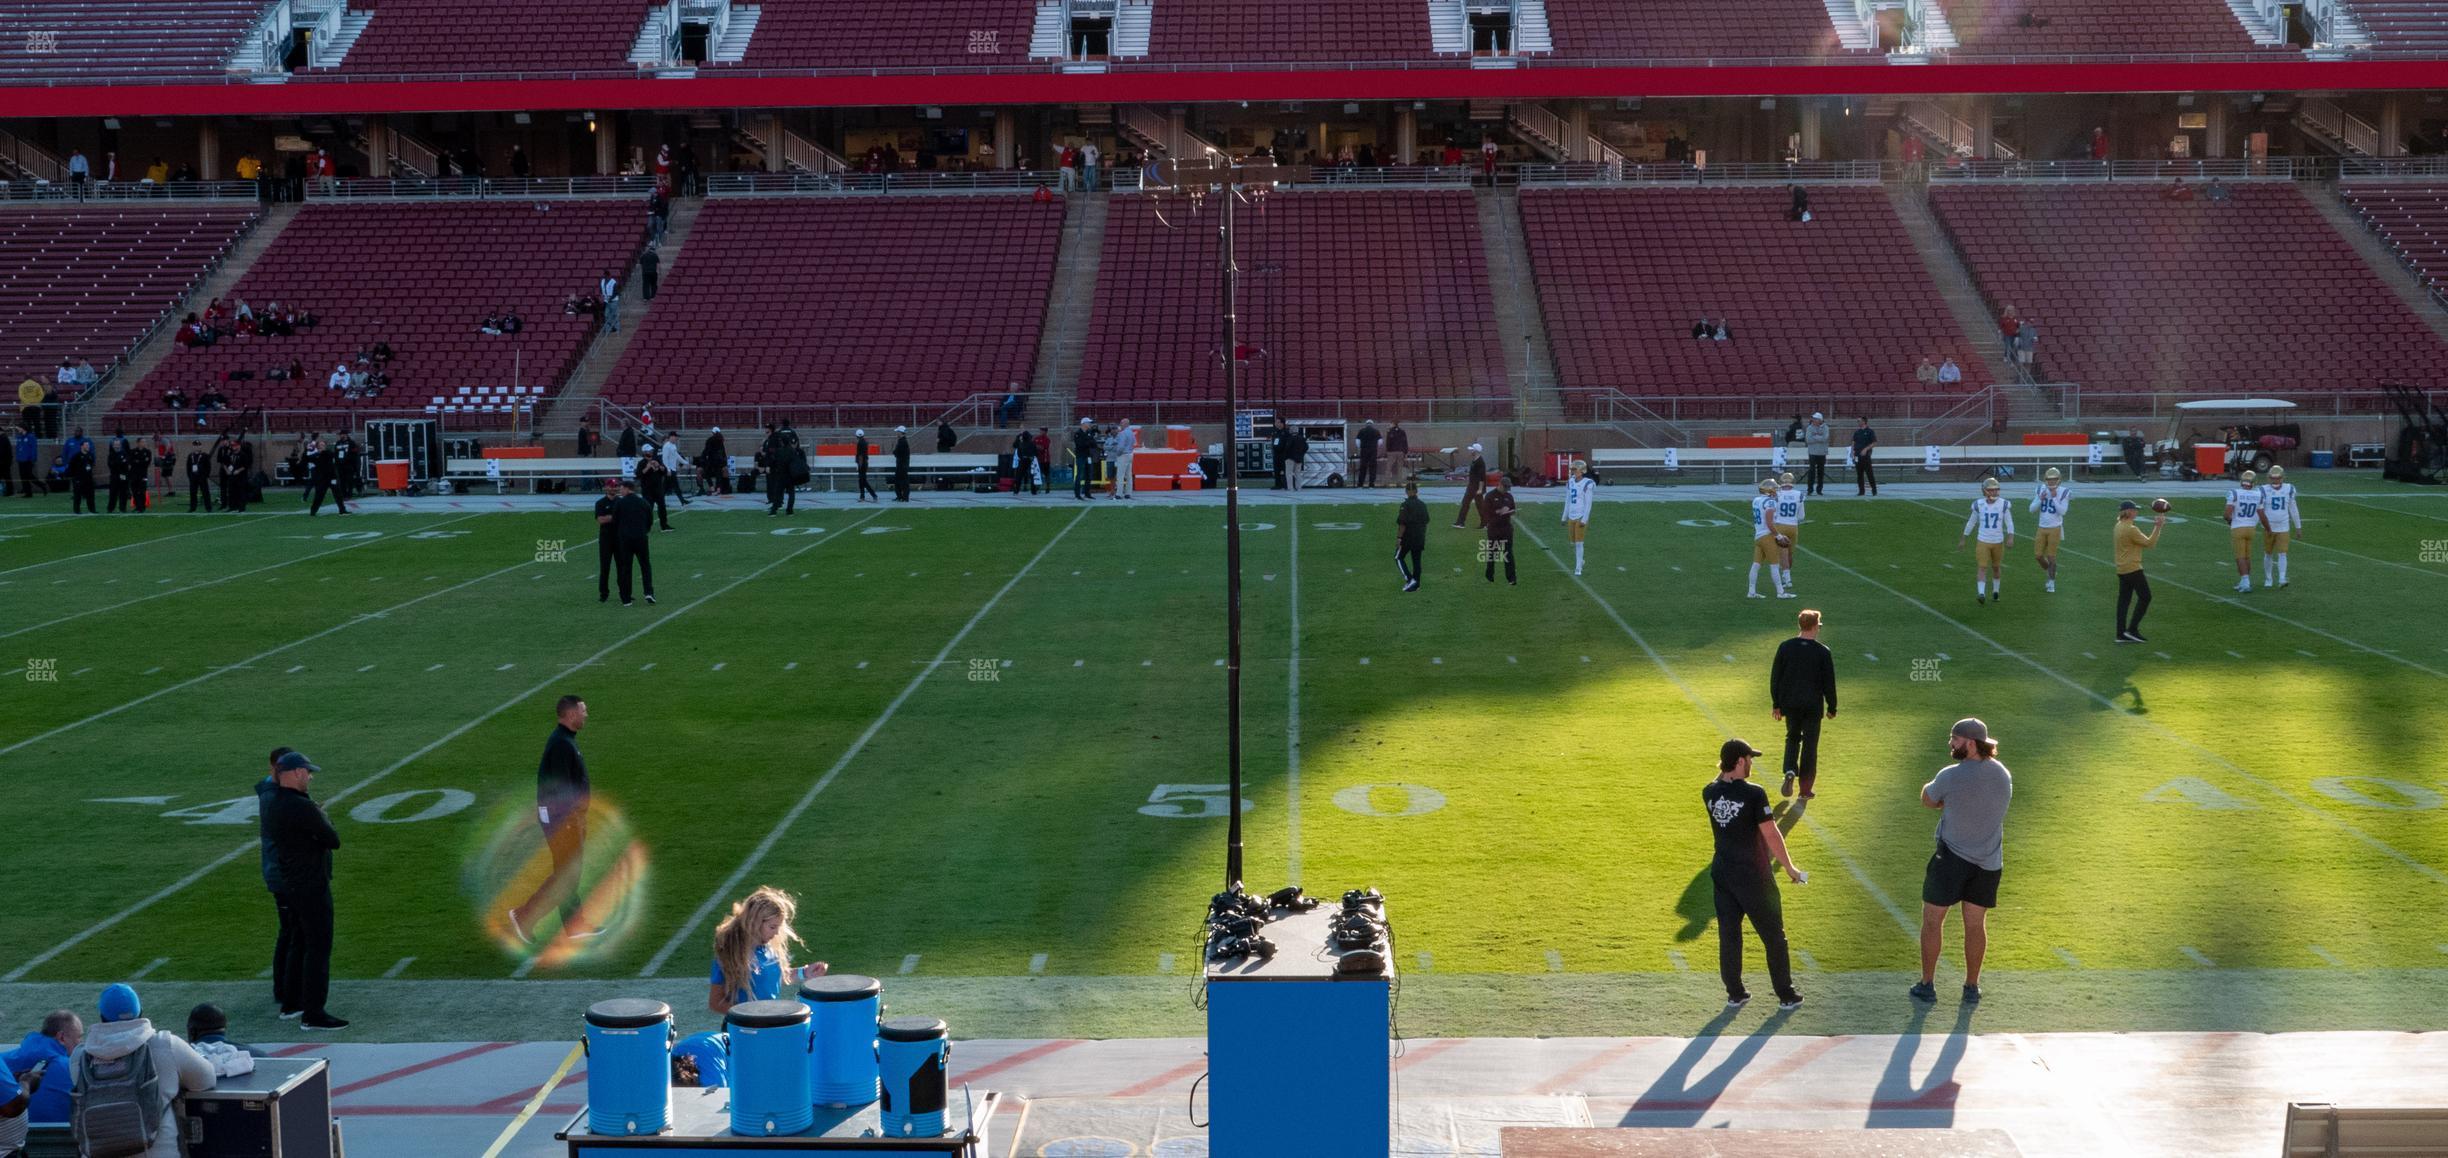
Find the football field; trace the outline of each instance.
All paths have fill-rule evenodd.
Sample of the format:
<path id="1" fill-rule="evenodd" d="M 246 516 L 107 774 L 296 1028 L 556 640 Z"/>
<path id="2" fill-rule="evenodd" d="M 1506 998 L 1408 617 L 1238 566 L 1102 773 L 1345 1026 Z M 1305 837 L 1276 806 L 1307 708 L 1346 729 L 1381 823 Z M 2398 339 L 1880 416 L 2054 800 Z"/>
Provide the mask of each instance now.
<path id="1" fill-rule="evenodd" d="M 803 508 L 787 521 L 699 502 L 653 540 L 658 604 L 598 603 L 586 513 L 431 510 L 308 519 L 285 492 L 247 516 L 61 516 L 53 499 L 0 507 L 0 637 L 13 672 L 0 687 L 0 802 L 17 885 L 0 928 L 0 1008 L 14 1024 L 95 984 L 136 977 L 265 1023 L 273 917 L 258 875 L 252 789 L 274 744 L 298 747 L 323 766 L 313 790 L 340 828 L 335 1009 L 358 1036 L 464 1040 L 566 1033 L 586 1000 L 639 992 L 667 997 L 699 1028 L 714 919 L 757 883 L 797 892 L 806 957 L 885 978 L 895 1009 L 950 1015 L 960 1037 L 1195 1033 L 1200 920 L 1221 879 L 1224 834 L 1222 509 L 1173 501 Z M 1433 492 L 1427 584 L 1397 592 L 1390 501 L 1314 492 L 1295 506 L 1258 491 L 1245 506 L 1244 758 L 1249 887 L 1382 888 L 1396 933 L 1406 1035 L 1690 1034 L 1721 1005 L 1700 793 L 1729 734 L 1778 752 L 1765 694 L 1768 659 L 1802 606 L 1824 611 L 1843 705 L 1824 733 L 1818 799 L 1779 810 L 1809 884 L 1783 890 L 1806 1005 L 1790 1033 L 1896 1032 L 1914 1018 L 1904 999 L 1935 817 L 1917 801 L 1958 716 L 1984 717 L 2017 779 L 1980 1030 L 2448 1028 L 2448 500 L 2357 475 L 2311 485 L 2290 586 L 2237 596 L 2217 487 L 2078 486 L 2057 593 L 2044 595 L 2024 537 L 2009 551 L 2006 599 L 1977 605 L 1958 537 L 1971 487 L 1895 487 L 1873 502 L 1842 493 L 1810 504 L 1793 601 L 1743 599 L 1748 514 L 1740 488 L 1606 489 L 1577 580 L 1550 496 L 1528 492 L 1518 588 L 1479 577 L 1476 532 L 1451 530 L 1453 492 Z M 586 905 L 606 937 L 521 949 L 499 915 L 541 876 L 531 785 L 556 696 L 590 702 L 583 745 L 598 797 Z M 2108 528 L 2116 499 L 2170 493 L 2182 518 L 2153 557 L 2149 644 L 2113 644 Z"/>

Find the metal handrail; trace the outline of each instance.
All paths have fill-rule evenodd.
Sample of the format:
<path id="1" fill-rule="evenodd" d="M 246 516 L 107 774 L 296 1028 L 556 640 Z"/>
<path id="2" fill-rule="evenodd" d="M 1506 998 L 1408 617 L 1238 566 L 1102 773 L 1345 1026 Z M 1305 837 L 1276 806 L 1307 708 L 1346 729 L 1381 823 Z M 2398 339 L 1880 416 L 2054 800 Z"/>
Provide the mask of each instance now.
<path id="1" fill-rule="evenodd" d="M 2411 158 L 2339 158 L 2337 164 L 2339 181 L 2407 179 L 2435 180 L 2448 178 L 2448 155 Z"/>
<path id="2" fill-rule="evenodd" d="M 708 197 L 824 194 L 849 195 L 905 194 L 1028 193 L 1041 186 L 1055 187 L 1059 174 L 1051 170 L 982 170 L 971 172 L 914 171 L 879 173 L 852 171 L 821 174 L 785 172 L 708 174 L 704 179 Z"/>
<path id="3" fill-rule="evenodd" d="M 307 181 L 307 200 L 376 201 L 497 198 L 528 199 L 644 198 L 655 188 L 656 178 L 645 175 L 506 178 L 499 177 L 318 179 Z"/>
<path id="4" fill-rule="evenodd" d="M 80 197 L 75 187 L 59 182 L 0 182 L 0 200 L 14 201 L 67 202 L 227 201 L 254 202 L 260 199 L 258 186 L 253 182 L 233 180 L 155 183 L 142 181 L 88 182 Z"/>
<path id="5" fill-rule="evenodd" d="M 2334 171 L 2324 159 L 2305 157 L 2275 157 L 2259 159 L 2143 159 L 2121 160 L 2003 161 L 1942 158 L 1925 163 L 1931 183 L 2008 182 L 2040 183 L 2045 182 L 2088 183 L 2124 181 L 2166 182 L 2177 178 L 2239 180 L 2321 180 Z"/>

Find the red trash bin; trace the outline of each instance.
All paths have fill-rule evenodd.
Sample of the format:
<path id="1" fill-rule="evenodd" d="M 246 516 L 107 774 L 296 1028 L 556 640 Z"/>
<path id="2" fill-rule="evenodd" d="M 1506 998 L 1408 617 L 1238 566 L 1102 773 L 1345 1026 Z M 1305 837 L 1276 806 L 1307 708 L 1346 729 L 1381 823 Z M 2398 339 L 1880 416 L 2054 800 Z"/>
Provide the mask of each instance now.
<path id="1" fill-rule="evenodd" d="M 411 460 L 378 460 L 375 465 L 377 488 L 389 492 L 405 491 L 410 487 Z"/>
<path id="2" fill-rule="evenodd" d="M 2205 476 L 2224 475 L 2229 447 L 2224 443 L 2198 443 L 2194 445 L 2195 466 L 2198 472 Z"/>

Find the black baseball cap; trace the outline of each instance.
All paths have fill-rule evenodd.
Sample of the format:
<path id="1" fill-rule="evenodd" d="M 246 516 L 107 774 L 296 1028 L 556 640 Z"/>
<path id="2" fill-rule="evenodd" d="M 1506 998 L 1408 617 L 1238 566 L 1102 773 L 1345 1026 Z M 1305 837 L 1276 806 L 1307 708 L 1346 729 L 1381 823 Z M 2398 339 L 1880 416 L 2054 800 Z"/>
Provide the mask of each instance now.
<path id="1" fill-rule="evenodd" d="M 1744 739 L 1728 739 L 1721 747 L 1720 764 L 1721 771 L 1730 771 L 1740 759 L 1746 756 L 1756 758 L 1765 754 L 1752 747 Z"/>
<path id="2" fill-rule="evenodd" d="M 311 762 L 303 753 L 292 751 L 280 757 L 275 767 L 282 771 L 303 769 L 313 772 L 320 772 L 319 767 Z"/>
<path id="3" fill-rule="evenodd" d="M 2125 500 L 2120 503 L 2118 510 L 2121 511 L 2139 510 L 2139 504 L 2131 500 Z"/>

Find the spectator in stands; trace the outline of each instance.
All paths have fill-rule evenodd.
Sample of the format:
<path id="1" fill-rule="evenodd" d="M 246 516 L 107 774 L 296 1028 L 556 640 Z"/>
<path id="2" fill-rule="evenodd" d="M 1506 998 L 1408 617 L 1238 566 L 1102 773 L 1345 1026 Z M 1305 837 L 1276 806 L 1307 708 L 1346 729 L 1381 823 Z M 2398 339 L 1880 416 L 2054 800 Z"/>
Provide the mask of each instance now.
<path id="1" fill-rule="evenodd" d="M 2162 198 L 2167 201 L 2188 202 L 2194 200 L 2195 192 L 2193 188 L 2186 185 L 2182 177 L 2178 175 L 2171 185 L 2163 189 Z"/>
<path id="2" fill-rule="evenodd" d="M 122 983 L 105 988 L 98 1004 L 101 1021 L 73 1052 L 67 1064 L 80 1090 L 92 1091 L 97 1063 L 115 1062 L 141 1050 L 147 1051 L 156 1086 L 148 1102 L 162 1107 L 160 1120 L 147 1132 L 152 1143 L 143 1153 L 149 1158 L 179 1158 L 183 1133 L 177 1124 L 182 1113 L 181 1096 L 185 1093 L 213 1088 L 216 1076 L 212 1065 L 178 1036 L 157 1030 L 142 1014 L 142 1003 L 134 988 Z"/>
<path id="3" fill-rule="evenodd" d="M 1079 154 L 1082 176 L 1085 190 L 1089 192 L 1097 192 L 1101 167 L 1101 151 L 1092 139 L 1083 145 Z"/>
<path id="4" fill-rule="evenodd" d="M 578 424 L 577 435 L 577 453 L 579 457 L 593 457 L 598 449 L 599 439 L 592 418 L 582 418 Z"/>
<path id="5" fill-rule="evenodd" d="M 84 1038 L 84 1024 L 75 1013 L 64 1009 L 51 1011 L 44 1017 L 39 1030 L 26 1034 L 18 1047 L 0 1054 L 0 1068 L 20 1077 L 35 1076 L 37 1080 L 24 1083 L 28 1101 L 24 1116 L 29 1122 L 64 1123 L 70 1121 L 73 1085 L 69 1060 Z"/>
<path id="6" fill-rule="evenodd" d="M 170 179 L 170 169 L 165 159 L 156 156 L 146 170 L 143 181 L 158 186 L 167 184 Z"/>
<path id="7" fill-rule="evenodd" d="M 1015 382 L 996 406 L 996 425 L 999 430 L 1015 420 L 1024 412 L 1025 406 L 1024 396 L 1017 390 L 1018 384 Z"/>
<path id="8" fill-rule="evenodd" d="M 80 201 L 84 198 L 88 181 L 90 177 L 90 162 L 80 149 L 72 151 L 67 164 L 67 175 L 73 196 Z"/>
<path id="9" fill-rule="evenodd" d="M 611 332 L 619 332 L 619 284 L 613 273 L 607 269 L 599 280 L 598 289 L 604 326 Z"/>
<path id="10" fill-rule="evenodd" d="M 257 196 L 259 201 L 268 200 L 268 191 L 263 184 L 263 164 L 251 151 L 242 155 L 237 162 L 234 170 L 237 178 L 257 185 Z"/>
<path id="11" fill-rule="evenodd" d="M 662 188 L 658 187 L 649 194 L 647 209 L 648 217 L 648 244 L 658 244 L 666 234 L 670 209 L 669 197 Z"/>
<path id="12" fill-rule="evenodd" d="M 73 382 L 81 388 L 95 385 L 98 381 L 98 374 L 89 359 L 80 358 L 73 370 Z"/>
<path id="13" fill-rule="evenodd" d="M 1731 339 L 1730 320 L 1722 317 L 1716 323 L 1711 334 L 1713 340 L 1723 342 Z"/>
<path id="14" fill-rule="evenodd" d="M 531 177 L 531 162 L 522 145 L 514 145 L 509 156 L 509 168 L 511 175 L 515 178 L 523 180 Z"/>
<path id="15" fill-rule="evenodd" d="M 659 254 L 659 242 L 649 244 L 639 257 L 639 274 L 642 300 L 652 301 L 658 292 L 660 259 Z"/>
<path id="16" fill-rule="evenodd" d="M 75 371 L 72 359 L 64 357 L 55 372 L 55 382 L 60 385 L 75 385 Z"/>
<path id="17" fill-rule="evenodd" d="M 2224 203 L 2231 199 L 2231 188 L 2220 179 L 2213 177 L 2204 189 L 2203 194 L 2206 200 L 2216 203 Z"/>
<path id="18" fill-rule="evenodd" d="M 184 318 L 174 336 L 174 344 L 180 347 L 203 347 L 211 344 L 208 332 L 203 329 L 202 324 L 195 313 L 190 312 Z"/>
<path id="19" fill-rule="evenodd" d="M 336 364 L 327 379 L 327 391 L 340 391 L 348 389 L 351 384 L 351 369 L 348 363 L 344 361 Z"/>
<path id="20" fill-rule="evenodd" d="M 523 330 L 523 319 L 513 309 L 505 308 L 500 315 L 501 327 L 501 332 L 505 335 L 515 336 Z"/>
<path id="21" fill-rule="evenodd" d="M 377 339 L 368 352 L 370 362 L 376 367 L 385 366 L 395 355 L 394 350 L 385 340 Z M 383 323 L 376 321 L 378 326 Z"/>
<path id="22" fill-rule="evenodd" d="M 1061 191 L 1067 194 L 1074 189 L 1077 178 L 1078 150 L 1073 146 L 1066 144 L 1060 152 L 1058 160 L 1058 185 Z"/>
<path id="23" fill-rule="evenodd" d="M 1950 355 L 1940 366 L 1938 372 L 1938 382 L 1943 385 L 1950 385 L 1959 384 L 1962 380 L 1962 369 Z"/>
<path id="24" fill-rule="evenodd" d="M 1915 371 L 1915 378 L 1917 383 L 1922 386 L 1930 386 L 1937 383 L 1939 370 L 1936 364 L 1929 356 L 1924 355 Z"/>
<path id="25" fill-rule="evenodd" d="M 498 313 L 486 315 L 480 323 L 480 333 L 488 335 L 497 336 L 503 333 L 501 321 Z"/>
<path id="26" fill-rule="evenodd" d="M 1483 136 L 1481 148 L 1481 165 L 1483 174 L 1492 187 L 1495 183 L 1499 158 L 1499 148 L 1492 134 Z"/>
<path id="27" fill-rule="evenodd" d="M 951 453 L 958 444 L 958 437 L 953 428 L 949 425 L 948 418 L 940 418 L 938 426 L 936 443 L 937 453 Z"/>
<path id="28" fill-rule="evenodd" d="M 1440 163 L 1443 168 L 1460 168 L 1464 163 L 1464 153 L 1458 143 L 1449 139 L 1442 148 L 1440 155 Z"/>
<path id="29" fill-rule="evenodd" d="M 2103 127 L 2095 127 L 2089 147 L 2091 159 L 2095 161 L 2108 161 L 2111 152 L 2109 139 Z"/>
<path id="30" fill-rule="evenodd" d="M 1714 327 L 1709 318 L 1704 314 L 1693 325 L 1690 331 L 1691 337 L 1695 340 L 1706 340 L 1712 337 L 1714 332 Z"/>
<path id="31" fill-rule="evenodd" d="M 1906 133 L 1902 148 L 1903 174 L 1906 181 L 1912 183 L 1925 183 L 1927 178 L 1924 145 L 1917 135 Z"/>
<path id="32" fill-rule="evenodd" d="M 230 406 L 227 397 L 217 386 L 208 386 L 201 395 L 196 405 L 196 412 L 200 415 L 214 411 L 225 410 Z"/>
<path id="33" fill-rule="evenodd" d="M 2013 346 L 2013 355 L 2016 362 L 2026 368 L 2033 366 L 2039 330 L 2038 324 L 2026 319 L 2019 328 Z"/>
<path id="34" fill-rule="evenodd" d="M 1803 185 L 1795 184 L 1790 187 L 1791 198 L 1788 213 L 1788 221 L 1807 222 L 1812 220 L 1808 190 Z"/>
<path id="35" fill-rule="evenodd" d="M 1052 193 L 1046 185 L 1040 183 L 1036 188 L 1031 199 L 1038 204 L 1044 204 L 1052 202 L 1054 198 Z M 1143 178 L 1143 188 L 1146 183 Z"/>

